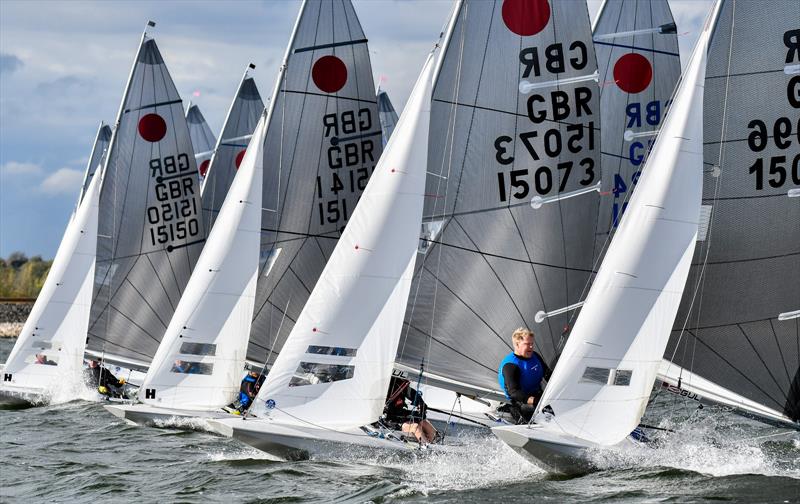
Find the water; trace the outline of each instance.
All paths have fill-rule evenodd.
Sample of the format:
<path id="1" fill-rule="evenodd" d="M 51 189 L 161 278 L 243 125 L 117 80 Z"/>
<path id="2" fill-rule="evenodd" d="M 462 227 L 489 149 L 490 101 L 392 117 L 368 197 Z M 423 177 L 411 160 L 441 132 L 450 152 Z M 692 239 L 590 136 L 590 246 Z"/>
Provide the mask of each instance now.
<path id="1" fill-rule="evenodd" d="M 235 441 L 204 433 L 130 426 L 106 412 L 100 404 L 81 400 L 17 411 L 0 411 L 0 501 L 95 502 L 105 500 L 148 502 L 387 502 L 437 502 L 462 504 L 466 502 L 691 502 L 709 500 L 744 502 L 800 502 L 800 435 L 756 424 L 725 413 L 684 409 L 664 400 L 652 410 L 673 422 L 664 424 L 680 429 L 657 449 L 644 449 L 617 454 L 598 453 L 595 460 L 604 470 L 575 478 L 551 477 L 531 466 L 495 438 L 475 439 L 472 455 L 429 455 L 412 461 L 389 458 L 353 460 L 344 454 L 335 461 L 275 462 L 264 454 Z M 5 360 L 14 340 L 0 340 L 0 362 Z M 664 421 L 651 414 L 649 423 Z"/>

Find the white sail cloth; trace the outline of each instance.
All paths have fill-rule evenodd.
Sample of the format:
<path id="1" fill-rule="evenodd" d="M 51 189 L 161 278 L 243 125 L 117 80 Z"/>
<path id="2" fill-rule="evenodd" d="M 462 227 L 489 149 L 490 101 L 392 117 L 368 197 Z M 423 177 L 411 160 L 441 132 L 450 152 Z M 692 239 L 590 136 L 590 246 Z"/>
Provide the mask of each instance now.
<path id="1" fill-rule="evenodd" d="M 378 419 L 383 409 L 391 371 L 400 336 L 418 243 L 425 187 L 433 60 L 432 54 L 426 62 L 396 129 L 334 251 L 257 398 L 257 411 L 290 422 L 294 419 L 335 428 L 349 428 L 371 423 Z"/>
<path id="2" fill-rule="evenodd" d="M 602 445 L 613 445 L 623 440 L 638 424 L 647 404 L 684 288 L 697 235 L 702 184 L 703 126 L 703 92 L 708 34 L 707 29 L 700 38 L 660 135 L 614 239 L 606 255 L 558 364 L 540 402 L 536 421 L 544 423 L 548 415 L 541 410 L 553 412 L 552 423 L 564 433 Z"/>
<path id="3" fill-rule="evenodd" d="M 3 372 L 3 388 L 40 389 L 45 394 L 58 386 L 70 386 L 80 383 L 84 351 L 92 297 L 97 236 L 99 194 L 102 176 L 93 176 L 80 204 L 71 218 L 46 280 L 10 354 Z M 37 353 L 44 357 L 44 361 L 56 363 L 51 365 L 36 362 Z"/>
<path id="4" fill-rule="evenodd" d="M 254 303 L 259 260 L 263 158 L 263 147 L 266 130 L 266 115 L 262 114 L 239 170 L 234 179 L 218 217 L 195 268 L 145 379 L 140 397 L 145 403 L 166 407 L 199 410 L 218 408 L 232 402 L 238 389 L 245 360 Z"/>

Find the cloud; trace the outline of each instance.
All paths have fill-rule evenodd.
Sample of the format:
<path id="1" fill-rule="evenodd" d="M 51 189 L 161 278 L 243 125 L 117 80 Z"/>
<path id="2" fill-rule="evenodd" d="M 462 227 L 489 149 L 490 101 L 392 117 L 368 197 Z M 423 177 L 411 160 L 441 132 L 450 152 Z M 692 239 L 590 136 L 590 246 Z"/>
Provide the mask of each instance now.
<path id="1" fill-rule="evenodd" d="M 72 75 L 66 75 L 68 76 L 61 77 L 52 81 L 39 83 L 36 87 L 36 91 L 48 95 L 52 94 L 57 95 L 62 95 L 66 92 L 76 91 L 86 93 L 92 86 L 92 82 L 87 79 L 82 79 Z"/>
<path id="2" fill-rule="evenodd" d="M 39 187 L 40 192 L 52 195 L 77 194 L 78 190 L 82 183 L 84 175 L 82 171 L 68 168 L 61 168 L 44 179 Z"/>
<path id="3" fill-rule="evenodd" d="M 24 162 L 8 161 L 0 167 L 0 172 L 6 175 L 33 175 L 41 173 L 42 170 L 40 165 L 33 163 Z"/>
<path id="4" fill-rule="evenodd" d="M 0 73 L 10 74 L 19 69 L 24 65 L 22 60 L 16 56 L 12 54 L 0 53 Z"/>

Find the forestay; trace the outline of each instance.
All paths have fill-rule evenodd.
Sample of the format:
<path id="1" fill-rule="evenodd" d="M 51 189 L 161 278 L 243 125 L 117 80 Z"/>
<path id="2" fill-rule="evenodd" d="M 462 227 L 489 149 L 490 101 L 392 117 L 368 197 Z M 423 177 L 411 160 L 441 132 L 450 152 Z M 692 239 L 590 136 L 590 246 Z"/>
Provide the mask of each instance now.
<path id="1" fill-rule="evenodd" d="M 606 0 L 602 5 L 594 26 L 593 35 L 601 83 L 602 149 L 603 183 L 595 253 L 599 258 L 608 244 L 610 234 L 616 227 L 644 166 L 644 160 L 655 139 L 681 73 L 677 31 L 667 0 Z"/>
<path id="2" fill-rule="evenodd" d="M 199 255 L 205 236 L 200 211 L 200 198 L 196 164 L 180 98 L 154 40 L 144 34 L 121 105 L 106 162 L 100 200 L 100 212 L 94 292 L 87 347 L 100 353 L 149 362 L 155 353 Z"/>
<path id="3" fill-rule="evenodd" d="M 684 288 L 696 239 L 701 197 L 703 130 L 703 90 L 708 32 L 701 35 L 661 131 L 634 193 L 602 263 L 559 361 L 539 402 L 539 411 L 534 418 L 535 423 L 551 423 L 553 430 L 601 446 L 615 445 L 629 435 L 638 424 L 647 404 Z"/>
<path id="4" fill-rule="evenodd" d="M 384 147 L 387 144 L 398 121 L 398 116 L 389 98 L 388 94 L 379 87 L 377 91 L 377 99 L 379 116 L 382 134 L 382 141 Z"/>
<path id="5" fill-rule="evenodd" d="M 195 156 L 195 160 L 198 166 L 198 170 L 201 187 L 211 162 L 211 158 L 217 141 L 199 108 L 196 104 L 189 103 L 186 113 L 186 117 L 189 133 Z"/>
<path id="6" fill-rule="evenodd" d="M 332 428 L 354 428 L 377 421 L 382 413 L 401 330 L 413 272 L 424 198 L 433 60 L 431 54 L 425 64 L 392 138 L 320 278 L 257 397 L 256 414 L 265 414 L 289 423 L 300 421 Z"/>
<path id="7" fill-rule="evenodd" d="M 227 115 L 220 138 L 213 151 L 213 155 L 207 173 L 200 172 L 205 176 L 202 187 L 203 216 L 205 229 L 210 232 L 228 192 L 230 186 L 244 158 L 249 141 L 264 110 L 264 106 L 254 80 L 246 69 Z"/>
<path id="8" fill-rule="evenodd" d="M 284 70 L 273 97 L 274 109 L 269 123 L 265 146 L 262 225 L 261 262 L 248 358 L 257 362 L 273 361 L 300 313 L 339 237 L 341 230 L 348 221 L 382 151 L 381 135 L 367 41 L 350 0 L 324 0 L 303 3 L 287 53 Z"/>
<path id="9" fill-rule="evenodd" d="M 511 350 L 510 334 L 519 326 L 529 326 L 536 334 L 536 349 L 549 361 L 553 360 L 571 313 L 552 314 L 536 321 L 536 313 L 557 311 L 579 302 L 592 270 L 592 249 L 599 199 L 596 190 L 600 180 L 599 89 L 587 7 L 584 2 L 498 1 L 461 1 L 456 8 L 443 49 L 443 60 L 434 83 L 425 212 L 417 266 L 398 361 L 412 369 L 423 369 L 449 379 L 497 390 L 497 365 Z"/>
<path id="10" fill-rule="evenodd" d="M 103 166 L 112 134 L 111 128 L 107 125 L 101 122 L 97 132 L 96 136 L 86 169 L 78 201 L 79 206 L 97 169 Z"/>
<path id="11" fill-rule="evenodd" d="M 97 233 L 99 189 L 102 177 L 94 176 L 86 189 L 85 196 L 71 217 L 44 284 L 3 369 L 3 380 L 0 387 L 13 390 L 18 388 L 33 389 L 46 394 L 52 393 L 59 387 L 68 387 L 81 383 L 82 364 L 92 296 L 92 284 L 94 276 Z M 41 362 L 37 364 L 37 353 Z"/>
<path id="12" fill-rule="evenodd" d="M 233 401 L 238 390 L 244 364 L 254 300 L 259 262 L 263 145 L 266 129 L 266 116 L 262 115 L 218 217 L 218 225 L 213 228 L 194 271 L 145 378 L 139 398 L 144 402 L 164 407 L 205 410 L 219 408 Z"/>
<path id="13" fill-rule="evenodd" d="M 665 356 L 681 367 L 797 422 L 800 418 L 800 258 L 800 121 L 800 9 L 794 0 L 758 2 L 724 0 L 712 37 L 706 78 L 703 210 L 698 248 L 694 255 L 688 285 Z"/>

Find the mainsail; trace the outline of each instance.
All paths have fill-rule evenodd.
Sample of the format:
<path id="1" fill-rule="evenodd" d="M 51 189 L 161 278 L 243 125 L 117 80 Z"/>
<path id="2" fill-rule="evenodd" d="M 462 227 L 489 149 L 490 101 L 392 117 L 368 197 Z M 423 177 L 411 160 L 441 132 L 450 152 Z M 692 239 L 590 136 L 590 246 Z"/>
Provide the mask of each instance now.
<path id="1" fill-rule="evenodd" d="M 373 176 L 298 319 L 258 395 L 257 413 L 290 423 L 305 422 L 326 428 L 353 428 L 377 422 L 383 409 L 411 285 L 424 198 L 433 57 L 431 53 L 422 70 L 396 131 L 377 167 Z"/>
<path id="2" fill-rule="evenodd" d="M 144 393 L 139 396 L 143 402 L 164 407 L 206 410 L 219 408 L 231 402 L 239 388 L 253 309 L 259 263 L 260 225 L 261 214 L 263 143 L 266 131 L 266 115 L 262 116 L 240 168 L 233 181 L 218 219 L 219 226 L 213 228 L 198 261 L 197 266 L 188 283 L 142 385 Z"/>
<path id="3" fill-rule="evenodd" d="M 389 98 L 388 94 L 379 87 L 377 91 L 377 97 L 379 116 L 382 134 L 382 141 L 384 146 L 387 144 L 398 121 L 398 116 Z"/>
<path id="4" fill-rule="evenodd" d="M 690 372 L 753 401 L 796 423 L 800 419 L 800 224 L 800 85 L 800 8 L 795 0 L 760 2 L 723 0 L 709 49 L 704 118 L 705 136 L 703 194 L 703 217 L 685 295 L 665 357 Z M 683 376 L 684 387 L 692 381 Z"/>
<path id="5" fill-rule="evenodd" d="M 189 131 L 191 142 L 194 149 L 195 160 L 198 166 L 198 170 L 201 186 L 211 163 L 211 158 L 217 141 L 212 132 L 198 106 L 195 104 L 190 103 L 186 112 L 186 119 Z"/>
<path id="6" fill-rule="evenodd" d="M 610 234 L 616 227 L 639 177 L 647 154 L 655 139 L 681 73 L 677 31 L 667 0 L 606 0 L 601 7 L 594 25 L 593 36 L 601 84 L 602 150 L 603 183 L 595 253 L 599 258 L 607 246 Z"/>
<path id="7" fill-rule="evenodd" d="M 83 198 L 70 219 L 46 280 L 3 369 L 3 380 L 0 384 L 0 398 L 4 391 L 18 391 L 37 392 L 47 396 L 60 386 L 73 386 L 80 383 L 85 343 L 85 335 L 88 326 L 95 266 L 95 255 L 97 236 L 99 190 L 102 176 L 95 176 L 90 182 Z"/>
<path id="8" fill-rule="evenodd" d="M 87 348 L 98 353 L 127 358 L 147 363 L 155 353 L 200 253 L 205 237 L 200 211 L 200 196 L 195 159 L 179 95 L 154 40 L 144 33 L 121 105 L 106 161 L 100 200 L 100 210 L 94 292 Z"/>
<path id="9" fill-rule="evenodd" d="M 304 1 L 288 49 L 282 74 L 272 99 L 273 107 L 265 144 L 261 254 L 261 262 L 248 358 L 257 362 L 272 361 L 291 330 L 350 216 L 382 152 L 380 128 L 367 42 L 350 0 Z"/>
<path id="10" fill-rule="evenodd" d="M 111 128 L 107 125 L 101 122 L 97 132 L 93 147 L 85 172 L 83 182 L 78 201 L 78 205 L 82 201 L 92 179 L 97 169 L 102 167 L 104 163 L 106 155 L 112 134 Z"/>
<path id="11" fill-rule="evenodd" d="M 206 173 L 201 169 L 201 173 L 205 178 L 202 184 L 203 217 L 205 229 L 210 232 L 236 173 L 243 160 L 251 136 L 264 110 L 264 106 L 253 78 L 248 75 L 248 70 L 256 67 L 250 64 L 244 74 L 229 110 L 218 142 L 213 150 L 213 156 Z"/>
<path id="12" fill-rule="evenodd" d="M 425 211 L 417 265 L 397 361 L 412 369 L 423 369 L 444 377 L 496 391 L 498 363 L 511 351 L 510 334 L 519 326 L 529 326 L 536 334 L 536 349 L 549 361 L 555 356 L 571 314 L 564 310 L 579 302 L 592 272 L 592 256 L 600 177 L 599 88 L 587 6 L 581 2 L 469 1 L 458 2 L 445 42 L 433 93 Z"/>

